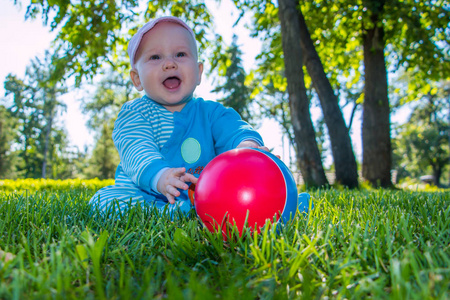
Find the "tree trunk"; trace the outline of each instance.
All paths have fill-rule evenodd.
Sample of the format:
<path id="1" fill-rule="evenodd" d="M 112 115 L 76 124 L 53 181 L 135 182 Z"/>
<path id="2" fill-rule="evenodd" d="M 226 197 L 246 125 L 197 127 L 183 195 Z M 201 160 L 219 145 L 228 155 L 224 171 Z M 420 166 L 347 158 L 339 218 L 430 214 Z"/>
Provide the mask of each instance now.
<path id="1" fill-rule="evenodd" d="M 376 8 L 371 14 L 372 27 L 363 30 L 363 45 L 365 80 L 365 91 L 363 110 L 362 133 L 363 161 L 362 169 L 364 178 L 370 182 L 373 186 L 380 187 L 388 187 L 392 186 L 390 173 L 391 165 L 390 113 L 388 94 L 387 74 L 386 70 L 384 52 L 384 29 L 380 23 L 378 12 L 383 10 L 384 1 L 375 0 L 367 1 L 369 6 Z"/>
<path id="2" fill-rule="evenodd" d="M 312 80 L 315 89 L 318 95 L 328 130 L 331 144 L 331 148 L 335 166 L 336 178 L 336 182 L 341 184 L 350 188 L 358 188 L 358 180 L 357 165 L 350 138 L 348 129 L 338 103 L 338 100 L 326 75 L 321 61 L 312 41 L 303 15 L 300 9 L 298 9 L 298 17 L 300 25 L 300 44 L 303 51 L 304 59 L 304 63 Z"/>
<path id="3" fill-rule="evenodd" d="M 44 151 L 43 155 L 42 172 L 42 178 L 44 178 L 44 180 L 47 176 L 46 169 L 47 171 L 47 160 L 49 147 L 51 131 L 52 130 L 53 114 L 52 110 L 48 113 L 50 114 L 47 118 L 46 134 L 45 138 Z"/>
<path id="4" fill-rule="evenodd" d="M 29 144 L 30 137 L 26 134 L 24 134 L 24 144 L 22 156 L 23 156 L 25 173 L 25 178 L 35 178 L 35 174 L 31 171 L 29 156 L 27 152 L 28 147 L 30 143 Z M 32 121 L 25 119 L 24 120 L 23 131 L 21 132 L 22 134 L 28 132 L 27 128 L 30 122 Z"/>
<path id="5" fill-rule="evenodd" d="M 108 166 L 109 164 L 110 158 L 108 154 L 108 142 L 110 138 L 111 134 L 109 134 L 107 126 L 107 122 L 104 122 L 101 134 L 101 136 L 103 147 L 102 155 L 101 168 L 101 173 L 102 179 L 108 179 L 109 177 L 109 170 Z"/>
<path id="6" fill-rule="evenodd" d="M 328 184 L 322 164 L 320 155 L 315 138 L 315 133 L 311 119 L 309 108 L 309 99 L 307 98 L 306 89 L 304 82 L 302 51 L 300 44 L 300 25 L 296 8 L 297 1 L 293 0 L 279 0 L 279 17 L 281 25 L 282 39 L 282 43 L 284 55 L 285 68 L 291 115 L 297 149 L 297 159 L 304 181 L 307 186 L 322 186 Z"/>
<path id="7" fill-rule="evenodd" d="M 5 140 L 4 142 L 3 131 L 3 118 L 0 118 L 0 178 L 2 178 L 6 172 L 6 154 L 7 148 L 5 147 L 3 147 L 3 145 L 7 146 L 6 143 L 6 137 L 5 135 Z M 2 111 L 0 109 L 0 117 L 3 117 Z"/>
<path id="8" fill-rule="evenodd" d="M 438 165 L 432 165 L 433 173 L 433 182 L 435 186 L 440 187 L 440 180 L 442 173 L 442 168 Z"/>

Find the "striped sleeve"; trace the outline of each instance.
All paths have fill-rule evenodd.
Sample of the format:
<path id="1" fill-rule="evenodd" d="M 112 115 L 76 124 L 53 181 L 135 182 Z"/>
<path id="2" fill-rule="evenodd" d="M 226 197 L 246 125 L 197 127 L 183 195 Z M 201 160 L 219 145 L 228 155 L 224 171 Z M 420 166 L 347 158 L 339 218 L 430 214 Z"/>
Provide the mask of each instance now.
<path id="1" fill-rule="evenodd" d="M 143 115 L 135 110 L 126 108 L 122 108 L 115 123 L 114 129 L 112 135 L 114 143 L 119 153 L 123 170 L 128 177 L 137 185 L 143 189 L 149 191 L 151 190 L 150 184 L 152 177 L 163 168 L 170 167 L 161 154 L 158 145 L 155 140 L 153 129 L 150 123 L 145 119 Z"/>

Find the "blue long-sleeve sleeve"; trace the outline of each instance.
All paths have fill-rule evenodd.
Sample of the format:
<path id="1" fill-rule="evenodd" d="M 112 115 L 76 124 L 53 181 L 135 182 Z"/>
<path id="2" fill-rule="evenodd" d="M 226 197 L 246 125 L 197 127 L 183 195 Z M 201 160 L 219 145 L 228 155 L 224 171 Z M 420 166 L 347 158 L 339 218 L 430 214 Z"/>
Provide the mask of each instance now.
<path id="1" fill-rule="evenodd" d="M 263 141 L 259 133 L 252 128 L 249 124 L 242 120 L 239 114 L 233 109 L 217 105 L 211 115 L 211 124 L 216 153 L 219 154 L 237 147 L 243 140 L 252 140 L 261 145 L 264 145 Z"/>

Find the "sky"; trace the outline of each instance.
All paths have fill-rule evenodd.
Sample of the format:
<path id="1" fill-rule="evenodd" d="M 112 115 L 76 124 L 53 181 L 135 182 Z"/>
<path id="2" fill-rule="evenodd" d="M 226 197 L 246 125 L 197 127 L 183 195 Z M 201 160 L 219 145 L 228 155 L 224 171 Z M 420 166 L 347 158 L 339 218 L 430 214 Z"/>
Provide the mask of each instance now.
<path id="1" fill-rule="evenodd" d="M 0 0 L 0 58 L 0 79 L 2 83 L 0 87 L 0 97 L 4 97 L 3 81 L 10 72 L 22 79 L 27 66 L 34 57 L 43 55 L 46 49 L 50 48 L 56 33 L 50 32 L 48 27 L 44 27 L 40 18 L 33 20 L 24 20 L 26 7 L 19 7 L 14 5 L 12 0 Z M 259 53 L 261 42 L 250 38 L 247 30 L 242 21 L 236 28 L 231 27 L 239 15 L 230 0 L 222 0 L 220 6 L 216 3 L 208 5 L 214 16 L 221 16 L 215 18 L 215 28 L 217 33 L 221 34 L 226 44 L 231 44 L 233 33 L 239 36 L 238 43 L 241 47 L 244 68 L 248 71 L 255 65 L 255 58 Z M 91 150 L 94 144 L 93 132 L 89 132 L 85 125 L 87 120 L 80 110 L 80 98 L 84 94 L 80 91 L 66 94 L 62 100 L 67 104 L 67 109 L 62 118 L 68 133 L 68 137 L 71 144 L 82 149 L 87 145 Z M 288 145 L 287 138 L 283 142 L 280 126 L 272 120 L 265 120 L 258 130 L 261 134 L 267 147 L 274 149 L 274 153 L 281 156 L 282 160 L 289 166 L 289 148 L 282 145 Z M 357 115 L 351 133 L 354 149 L 359 161 L 361 160 L 361 132 L 360 115 Z M 212 79 L 204 76 L 201 84 L 196 91 L 196 95 L 212 101 L 217 98 L 216 94 L 210 92 L 213 88 Z M 318 108 L 312 112 L 313 116 L 318 114 Z M 328 165 L 332 162 L 328 159 L 324 165 Z M 392 120 L 396 120 L 394 115 Z"/>

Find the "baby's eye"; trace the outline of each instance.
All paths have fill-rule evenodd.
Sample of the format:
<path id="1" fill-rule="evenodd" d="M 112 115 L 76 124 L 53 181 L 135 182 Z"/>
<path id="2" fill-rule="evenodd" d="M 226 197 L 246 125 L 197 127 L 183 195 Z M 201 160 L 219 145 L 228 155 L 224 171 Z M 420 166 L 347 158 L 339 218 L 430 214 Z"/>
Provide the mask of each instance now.
<path id="1" fill-rule="evenodd" d="M 186 53 L 184 52 L 180 52 L 178 53 L 177 53 L 176 57 L 185 57 L 186 55 Z"/>
<path id="2" fill-rule="evenodd" d="M 158 55 L 152 55 L 150 58 L 150 60 L 156 60 L 160 59 L 160 56 Z"/>

